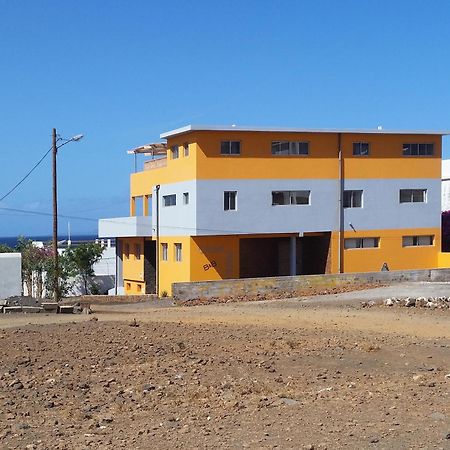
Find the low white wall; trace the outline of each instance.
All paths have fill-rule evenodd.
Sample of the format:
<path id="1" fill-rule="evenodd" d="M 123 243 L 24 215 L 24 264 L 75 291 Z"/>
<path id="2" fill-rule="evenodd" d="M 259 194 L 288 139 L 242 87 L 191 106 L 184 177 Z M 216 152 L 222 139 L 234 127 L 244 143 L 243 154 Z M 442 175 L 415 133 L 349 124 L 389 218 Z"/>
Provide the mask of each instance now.
<path id="1" fill-rule="evenodd" d="M 21 253 L 0 253 L 0 299 L 4 299 L 13 296 L 17 296 L 22 294 L 21 265 Z"/>

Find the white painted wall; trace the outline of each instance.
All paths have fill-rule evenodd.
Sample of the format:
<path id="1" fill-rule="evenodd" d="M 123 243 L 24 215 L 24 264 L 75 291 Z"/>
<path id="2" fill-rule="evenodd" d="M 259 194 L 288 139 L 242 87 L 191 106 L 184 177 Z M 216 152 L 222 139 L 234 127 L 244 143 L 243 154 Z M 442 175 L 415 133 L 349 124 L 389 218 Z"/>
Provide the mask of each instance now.
<path id="1" fill-rule="evenodd" d="M 169 184 L 161 185 L 159 194 L 160 204 L 160 216 L 159 231 L 161 236 L 187 236 L 196 234 L 196 217 L 197 195 L 197 181 L 187 181 Z M 164 206 L 163 196 L 176 194 L 176 206 Z M 153 220 L 152 225 L 154 236 L 156 233 L 156 201 L 152 201 L 152 216 Z M 189 192 L 189 204 L 183 205 L 183 192 Z M 156 199 L 156 190 L 154 190 L 152 199 Z"/>
<path id="2" fill-rule="evenodd" d="M 442 160 L 442 175 L 441 198 L 441 210 L 446 211 L 450 210 L 450 160 Z"/>
<path id="3" fill-rule="evenodd" d="M 12 296 L 18 296 L 22 294 L 21 265 L 21 253 L 0 253 L 0 299 L 5 299 Z"/>
<path id="4" fill-rule="evenodd" d="M 344 183 L 344 190 L 363 190 L 363 208 L 344 208 L 344 218 L 345 230 L 351 230 L 350 223 L 358 230 L 369 230 L 407 228 L 439 228 L 441 223 L 440 212 L 441 208 L 440 201 L 440 179 L 346 179 Z M 399 189 L 427 189 L 427 203 L 399 203 Z"/>
<path id="5" fill-rule="evenodd" d="M 339 181 L 335 179 L 228 179 L 224 180 L 202 180 L 161 186 L 160 196 L 177 193 L 177 206 L 160 207 L 160 236 L 181 235 L 205 235 L 261 233 L 294 233 L 337 230 L 339 226 Z M 351 230 L 350 222 L 356 230 L 411 228 L 432 228 L 440 226 L 440 179 L 345 179 L 344 190 L 363 190 L 363 208 L 345 208 L 344 213 L 345 230 Z M 272 206 L 272 191 L 278 190 L 311 190 L 310 205 L 294 205 Z M 427 189 L 427 203 L 399 203 L 399 189 Z M 223 191 L 237 191 L 237 211 L 223 211 Z M 190 192 L 190 206 L 180 204 L 182 194 L 185 190 Z"/>

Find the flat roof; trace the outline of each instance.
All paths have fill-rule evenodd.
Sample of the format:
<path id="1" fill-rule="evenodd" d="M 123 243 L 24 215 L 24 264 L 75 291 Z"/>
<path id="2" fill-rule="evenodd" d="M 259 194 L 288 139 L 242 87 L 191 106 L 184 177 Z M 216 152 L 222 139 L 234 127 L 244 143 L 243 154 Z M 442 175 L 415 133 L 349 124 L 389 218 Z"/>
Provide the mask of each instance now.
<path id="1" fill-rule="evenodd" d="M 189 125 L 169 131 L 160 134 L 160 138 L 164 139 L 194 131 L 235 131 L 258 132 L 285 132 L 308 133 L 340 133 L 363 134 L 399 134 L 422 135 L 438 135 L 442 136 L 446 135 L 450 135 L 450 130 L 445 131 L 441 130 L 402 130 L 378 129 L 316 129 L 300 128 L 278 127 L 261 127 L 232 125 Z"/>

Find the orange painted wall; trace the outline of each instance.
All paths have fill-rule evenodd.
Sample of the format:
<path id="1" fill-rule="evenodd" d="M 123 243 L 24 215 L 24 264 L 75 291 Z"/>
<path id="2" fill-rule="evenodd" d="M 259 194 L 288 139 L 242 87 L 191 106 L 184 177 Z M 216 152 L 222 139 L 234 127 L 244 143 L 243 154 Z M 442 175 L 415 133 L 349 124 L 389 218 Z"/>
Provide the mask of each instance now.
<path id="1" fill-rule="evenodd" d="M 333 134 L 287 133 L 234 132 L 192 132 L 193 140 L 198 144 L 197 167 L 197 178 L 205 179 L 247 178 L 251 179 L 272 178 L 334 178 L 338 177 L 337 152 L 337 136 Z M 274 140 L 310 141 L 310 155 L 290 156 L 272 156 L 271 151 L 271 143 Z M 241 155 L 220 155 L 220 144 L 222 140 L 241 140 Z"/>
<path id="2" fill-rule="evenodd" d="M 145 293 L 144 270 L 144 238 L 121 238 L 122 247 L 123 274 L 125 293 L 128 294 L 136 294 Z M 137 256 L 135 252 L 135 246 L 136 244 L 140 245 L 141 251 L 140 259 L 137 259 Z M 129 247 L 129 257 L 127 258 L 125 254 L 125 248 L 128 243 Z M 141 285 L 141 290 L 140 292 L 137 285 Z M 127 284 L 129 284 L 131 288 L 127 289 Z"/>
<path id="3" fill-rule="evenodd" d="M 239 278 L 239 236 L 201 236 L 191 238 L 191 279 L 197 281 Z"/>
<path id="4" fill-rule="evenodd" d="M 152 187 L 158 184 L 174 183 L 176 182 L 194 179 L 196 175 L 196 161 L 197 157 L 196 144 L 191 140 L 192 136 L 186 136 L 176 140 L 170 140 L 169 147 L 179 145 L 179 159 L 171 159 L 171 152 L 168 150 L 168 155 L 167 166 L 165 167 L 137 172 L 130 175 L 130 197 L 152 195 Z M 185 157 L 183 150 L 183 143 L 189 142 L 189 156 Z"/>
<path id="5" fill-rule="evenodd" d="M 344 233 L 344 238 L 365 237 L 380 237 L 380 248 L 354 249 L 348 249 L 344 250 L 344 257 L 343 264 L 344 272 L 364 272 L 377 271 L 381 270 L 383 263 L 386 262 L 390 270 L 425 269 L 438 267 L 438 256 L 441 248 L 440 231 L 439 227 L 429 229 L 404 229 L 382 230 L 359 231 L 356 233 L 350 231 Z M 430 246 L 402 247 L 402 237 L 412 235 L 435 235 L 434 245 Z"/>
<path id="6" fill-rule="evenodd" d="M 425 135 L 402 135 L 354 134 L 342 134 L 342 145 L 344 161 L 344 172 L 345 178 L 441 178 L 441 136 Z M 402 152 L 404 143 L 434 143 L 434 156 L 403 156 Z M 353 156 L 353 142 L 370 142 L 369 156 Z"/>

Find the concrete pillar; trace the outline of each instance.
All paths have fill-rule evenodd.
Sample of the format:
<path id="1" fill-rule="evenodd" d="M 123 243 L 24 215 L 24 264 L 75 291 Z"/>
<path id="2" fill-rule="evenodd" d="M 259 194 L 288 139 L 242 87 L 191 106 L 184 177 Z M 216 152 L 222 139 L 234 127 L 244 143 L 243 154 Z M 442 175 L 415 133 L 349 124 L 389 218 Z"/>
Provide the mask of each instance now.
<path id="1" fill-rule="evenodd" d="M 296 240 L 297 242 L 296 236 L 291 236 L 290 239 L 290 276 L 297 275 L 296 261 L 297 259 L 296 251 L 297 249 Z"/>

